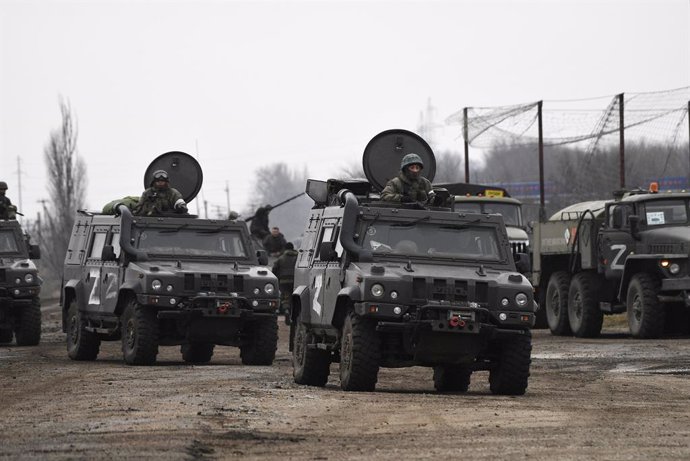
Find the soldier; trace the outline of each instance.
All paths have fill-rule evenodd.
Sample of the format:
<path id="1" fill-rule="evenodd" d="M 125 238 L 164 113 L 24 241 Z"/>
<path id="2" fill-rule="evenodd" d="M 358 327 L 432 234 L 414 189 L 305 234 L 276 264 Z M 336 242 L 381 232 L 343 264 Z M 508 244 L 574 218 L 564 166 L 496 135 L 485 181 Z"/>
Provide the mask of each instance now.
<path id="1" fill-rule="evenodd" d="M 419 155 L 411 153 L 404 156 L 401 163 L 401 171 L 398 176 L 388 181 L 381 194 L 381 200 L 385 201 L 406 203 L 419 202 L 426 202 L 432 189 L 431 182 L 420 175 L 423 168 L 423 162 Z"/>
<path id="2" fill-rule="evenodd" d="M 4 219 L 8 220 L 12 219 L 16 219 L 16 208 L 11 202 L 9 198 L 5 195 L 8 188 L 6 182 L 0 180 L 0 219 Z"/>
<path id="3" fill-rule="evenodd" d="M 264 248 L 269 255 L 276 257 L 280 255 L 286 247 L 287 243 L 283 235 L 280 231 L 278 227 L 272 227 L 270 234 L 265 237 L 262 243 Z"/>
<path id="4" fill-rule="evenodd" d="M 275 262 L 272 267 L 272 272 L 279 278 L 279 287 L 281 298 L 281 304 L 279 312 L 285 315 L 285 321 L 288 325 L 290 320 L 289 315 L 291 308 L 291 299 L 293 288 L 295 266 L 298 254 L 291 242 L 287 242 L 285 246 L 285 250 Z"/>
<path id="5" fill-rule="evenodd" d="M 255 213 L 250 224 L 250 231 L 251 235 L 255 237 L 261 243 L 270 233 L 268 226 L 269 226 L 269 214 L 272 208 L 271 204 L 266 206 L 258 208 Z"/>
<path id="6" fill-rule="evenodd" d="M 174 188 L 169 186 L 169 178 L 166 170 L 155 171 L 149 188 L 145 190 L 134 210 L 134 215 L 149 216 L 155 216 L 170 212 L 183 213 L 187 213 L 187 206 L 180 192 Z"/>

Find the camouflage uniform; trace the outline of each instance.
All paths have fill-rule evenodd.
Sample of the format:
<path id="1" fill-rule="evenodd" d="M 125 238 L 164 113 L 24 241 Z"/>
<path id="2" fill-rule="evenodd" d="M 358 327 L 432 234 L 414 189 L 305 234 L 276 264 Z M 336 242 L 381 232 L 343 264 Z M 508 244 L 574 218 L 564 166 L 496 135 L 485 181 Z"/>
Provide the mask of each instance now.
<path id="1" fill-rule="evenodd" d="M 4 182 L 0 182 L 0 189 L 4 192 L 0 196 L 0 219 L 10 220 L 11 219 L 16 219 L 16 208 L 11 202 L 9 198 L 5 196 L 4 191 L 7 191 L 7 184 Z"/>
<path id="2" fill-rule="evenodd" d="M 388 181 L 381 194 L 381 200 L 392 202 L 402 202 L 404 196 L 409 197 L 413 201 L 426 202 L 428 198 L 428 194 L 432 188 L 430 181 L 422 176 L 412 180 L 402 171 L 398 176 Z"/>
<path id="3" fill-rule="evenodd" d="M 176 203 L 181 200 L 184 204 L 184 199 L 179 191 L 171 187 L 163 189 L 158 189 L 154 187 L 150 187 L 143 192 L 138 204 L 134 210 L 134 215 L 147 216 L 154 216 L 169 213 L 178 212 L 175 207 Z"/>
<path id="4" fill-rule="evenodd" d="M 291 308 L 291 299 L 294 281 L 294 274 L 295 266 L 298 254 L 296 250 L 287 248 L 275 262 L 272 267 L 272 272 L 279 278 L 279 287 L 281 298 L 281 306 L 280 310 L 282 314 L 286 314 L 286 322 Z"/>

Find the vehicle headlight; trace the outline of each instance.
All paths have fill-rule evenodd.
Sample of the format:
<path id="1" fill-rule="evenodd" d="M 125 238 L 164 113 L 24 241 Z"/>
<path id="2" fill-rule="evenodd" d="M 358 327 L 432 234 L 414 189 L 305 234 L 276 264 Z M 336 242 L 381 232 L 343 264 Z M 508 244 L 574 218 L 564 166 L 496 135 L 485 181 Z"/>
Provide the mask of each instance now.
<path id="1" fill-rule="evenodd" d="M 523 293 L 519 293 L 515 296 L 515 300 L 516 304 L 520 307 L 524 307 L 527 305 L 528 301 L 528 296 Z"/>
<path id="2" fill-rule="evenodd" d="M 269 295 L 273 294 L 275 290 L 274 286 L 270 283 L 266 283 L 264 287 L 264 292 Z"/>
<path id="3" fill-rule="evenodd" d="M 168 292 L 172 292 L 174 288 L 173 287 L 172 285 L 167 285 L 166 289 Z"/>
<path id="4" fill-rule="evenodd" d="M 371 290 L 372 295 L 376 297 L 380 297 L 383 296 L 384 292 L 385 292 L 384 287 L 380 284 L 376 284 L 372 285 Z"/>
<path id="5" fill-rule="evenodd" d="M 156 291 L 160 290 L 162 286 L 162 282 L 160 280 L 156 279 L 152 281 L 151 285 L 152 289 Z"/>
<path id="6" fill-rule="evenodd" d="M 24 276 L 24 281 L 27 283 L 33 283 L 34 279 L 34 275 L 29 273 Z"/>
<path id="7" fill-rule="evenodd" d="M 501 303 L 502 306 L 505 307 L 509 305 L 509 299 L 507 298 L 502 298 Z"/>
<path id="8" fill-rule="evenodd" d="M 397 299 L 398 295 L 398 292 L 396 291 L 391 291 L 390 296 L 393 299 Z"/>
<path id="9" fill-rule="evenodd" d="M 254 295 L 258 295 L 260 294 L 260 290 L 257 286 L 256 288 L 254 288 L 252 292 L 253 292 Z"/>
<path id="10" fill-rule="evenodd" d="M 669 272 L 674 275 L 676 275 L 680 273 L 680 265 L 676 263 L 672 263 L 669 267 Z"/>
<path id="11" fill-rule="evenodd" d="M 15 279 L 15 284 L 19 285 L 20 283 L 21 285 L 21 277 L 20 279 L 19 277 Z"/>

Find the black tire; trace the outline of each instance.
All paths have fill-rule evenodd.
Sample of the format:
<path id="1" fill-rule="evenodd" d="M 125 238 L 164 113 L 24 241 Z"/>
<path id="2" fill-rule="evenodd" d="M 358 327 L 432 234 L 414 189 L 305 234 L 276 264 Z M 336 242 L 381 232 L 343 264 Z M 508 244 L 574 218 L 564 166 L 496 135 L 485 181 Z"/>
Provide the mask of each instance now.
<path id="1" fill-rule="evenodd" d="M 67 323 L 66 348 L 70 359 L 80 361 L 88 361 L 95 360 L 98 355 L 101 341 L 96 334 L 85 330 L 86 324 L 78 310 L 76 302 L 72 300 L 68 308 Z"/>
<path id="2" fill-rule="evenodd" d="M 13 330 L 9 329 L 3 329 L 1 330 L 0 331 L 0 344 L 9 343 L 11 343 L 13 339 L 14 335 Z"/>
<path id="3" fill-rule="evenodd" d="M 573 334 L 577 337 L 589 338 L 596 337 L 600 334 L 603 322 L 603 314 L 599 306 L 599 297 L 600 283 L 596 274 L 589 272 L 582 272 L 575 275 L 571 281 L 568 298 L 568 316 L 570 328 Z"/>
<path id="4" fill-rule="evenodd" d="M 379 347 L 379 340 L 376 334 L 375 325 L 372 321 L 358 316 L 352 311 L 346 316 L 342 330 L 340 354 L 340 374 L 341 388 L 346 391 L 373 391 L 377 382 L 380 356 Z"/>
<path id="5" fill-rule="evenodd" d="M 277 348 L 278 336 L 278 329 L 277 316 L 259 320 L 247 325 L 248 341 L 240 347 L 240 354 L 243 365 L 272 365 Z"/>
<path id="6" fill-rule="evenodd" d="M 517 334 L 507 339 L 502 340 L 499 345 L 498 361 L 490 371 L 489 377 L 490 389 L 493 394 L 506 395 L 523 395 L 527 389 L 530 372 L 531 356 L 531 333 L 527 331 L 523 334 Z"/>
<path id="7" fill-rule="evenodd" d="M 39 298 L 35 297 L 29 306 L 22 308 L 18 316 L 14 331 L 17 346 L 31 346 L 39 344 L 41 335 L 41 314 Z"/>
<path id="8" fill-rule="evenodd" d="M 311 343 L 311 334 L 305 325 L 301 321 L 297 320 L 293 323 L 294 331 L 294 337 L 292 354 L 293 358 L 293 375 L 295 383 L 299 384 L 323 387 L 326 385 L 330 371 L 330 355 L 328 351 L 309 347 Z"/>
<path id="9" fill-rule="evenodd" d="M 435 390 L 439 392 L 467 392 L 470 384 L 470 380 L 472 371 L 466 367 L 460 366 L 436 366 L 434 369 L 434 373 L 433 377 Z"/>
<path id="10" fill-rule="evenodd" d="M 202 343 L 194 342 L 196 343 L 185 344 L 181 345 L 181 352 L 184 361 L 190 363 L 209 363 L 213 355 L 215 345 L 211 343 Z"/>
<path id="11" fill-rule="evenodd" d="M 141 305 L 134 300 L 130 300 L 125 308 L 121 318 L 121 335 L 123 358 L 126 363 L 132 365 L 150 365 L 155 363 L 158 352 L 158 322 L 156 317 L 156 313 L 153 309 L 147 308 Z"/>
<path id="12" fill-rule="evenodd" d="M 564 271 L 558 271 L 551 275 L 547 286 L 544 309 L 545 308 L 548 327 L 553 335 L 563 336 L 570 335 L 571 333 L 568 317 L 568 311 L 567 306 L 570 281 L 570 277 L 568 273 Z"/>
<path id="13" fill-rule="evenodd" d="M 645 273 L 640 273 L 633 276 L 628 287 L 626 301 L 628 322 L 631 333 L 633 337 L 642 339 L 655 338 L 662 336 L 664 330 L 665 318 L 665 308 L 663 304 L 658 301 L 657 295 L 659 287 L 659 282 L 649 274 Z"/>

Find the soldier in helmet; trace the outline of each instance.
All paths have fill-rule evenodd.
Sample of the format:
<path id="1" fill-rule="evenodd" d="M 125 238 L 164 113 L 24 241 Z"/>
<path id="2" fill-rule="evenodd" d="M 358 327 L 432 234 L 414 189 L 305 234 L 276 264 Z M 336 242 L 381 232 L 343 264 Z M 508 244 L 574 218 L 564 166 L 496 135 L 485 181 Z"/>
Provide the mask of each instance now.
<path id="1" fill-rule="evenodd" d="M 187 206 L 181 194 L 177 189 L 170 187 L 168 173 L 164 170 L 158 170 L 153 173 L 153 177 L 149 188 L 145 190 L 134 210 L 134 215 L 149 216 L 154 216 L 172 212 L 183 213 L 187 213 Z"/>
<path id="2" fill-rule="evenodd" d="M 431 184 L 429 180 L 421 176 L 421 171 L 424 167 L 423 162 L 419 155 L 411 153 L 404 156 L 401 162 L 401 171 L 398 176 L 388 181 L 381 194 L 381 200 L 385 201 L 406 203 L 419 202 L 426 202 L 432 189 Z"/>
<path id="3" fill-rule="evenodd" d="M 5 195 L 8 188 L 6 182 L 0 180 L 0 219 L 16 219 L 16 208 L 11 202 L 9 198 Z"/>

